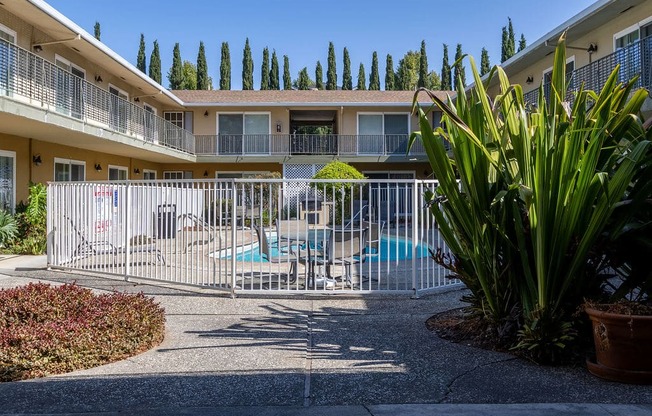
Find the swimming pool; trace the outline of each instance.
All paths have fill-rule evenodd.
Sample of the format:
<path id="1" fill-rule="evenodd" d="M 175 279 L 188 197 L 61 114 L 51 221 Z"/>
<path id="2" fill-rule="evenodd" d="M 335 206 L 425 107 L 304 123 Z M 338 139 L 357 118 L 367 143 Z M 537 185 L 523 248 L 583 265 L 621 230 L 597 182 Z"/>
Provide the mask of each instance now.
<path id="1" fill-rule="evenodd" d="M 367 261 L 376 262 L 410 260 L 413 256 L 412 242 L 402 237 L 382 235 L 378 245 L 378 249 L 367 247 Z M 236 254 L 236 261 L 253 262 L 264 262 L 262 255 L 259 253 L 258 242 L 240 248 Z M 416 258 L 425 258 L 430 256 L 427 245 L 423 244 L 419 244 L 416 248 Z M 276 233 L 268 235 L 270 246 L 271 256 L 278 255 L 278 251 L 275 247 L 276 239 Z M 231 253 L 227 252 L 220 256 L 222 258 L 232 259 Z"/>

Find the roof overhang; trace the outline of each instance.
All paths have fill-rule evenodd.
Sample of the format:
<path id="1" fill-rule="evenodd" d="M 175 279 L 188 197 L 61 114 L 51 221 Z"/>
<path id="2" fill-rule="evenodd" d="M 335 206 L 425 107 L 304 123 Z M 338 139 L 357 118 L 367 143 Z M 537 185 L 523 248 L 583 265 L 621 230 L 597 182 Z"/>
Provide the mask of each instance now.
<path id="1" fill-rule="evenodd" d="M 183 106 L 183 101 L 156 82 L 87 32 L 48 4 L 41 0 L 3 0 L 3 7 L 11 13 L 28 22 L 53 39 L 53 41 L 42 41 L 34 40 L 35 44 L 45 45 L 55 43 L 62 43 L 87 59 L 142 91 L 142 95 L 152 95 L 164 105 Z"/>

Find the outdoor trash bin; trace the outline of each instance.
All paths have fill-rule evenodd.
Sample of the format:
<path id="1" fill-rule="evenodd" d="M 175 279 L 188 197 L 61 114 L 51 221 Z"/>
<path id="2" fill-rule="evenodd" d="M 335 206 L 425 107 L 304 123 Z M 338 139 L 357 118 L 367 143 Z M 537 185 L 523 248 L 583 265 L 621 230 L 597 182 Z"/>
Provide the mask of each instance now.
<path id="1" fill-rule="evenodd" d="M 176 237 L 176 205 L 172 204 L 166 204 L 164 205 L 158 205 L 157 224 L 157 235 L 159 239 L 168 239 Z"/>

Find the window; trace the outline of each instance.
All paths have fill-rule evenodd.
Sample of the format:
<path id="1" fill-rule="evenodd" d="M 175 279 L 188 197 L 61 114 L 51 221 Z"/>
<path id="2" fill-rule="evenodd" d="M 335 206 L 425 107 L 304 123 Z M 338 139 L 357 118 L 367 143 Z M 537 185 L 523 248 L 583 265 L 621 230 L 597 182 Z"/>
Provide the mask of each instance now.
<path id="1" fill-rule="evenodd" d="M 146 180 L 156 180 L 157 176 L 157 172 L 153 170 L 143 169 L 143 179 Z"/>
<path id="2" fill-rule="evenodd" d="M 86 75 L 85 70 L 67 59 L 55 54 L 55 64 L 59 69 L 56 76 L 56 108 L 58 112 L 72 116 L 76 118 L 82 118 L 84 111 L 83 107 L 85 86 L 84 81 Z"/>
<path id="3" fill-rule="evenodd" d="M 111 180 L 120 180 L 120 181 L 129 179 L 128 178 L 128 172 L 126 167 L 109 165 L 108 168 L 108 179 Z"/>
<path id="4" fill-rule="evenodd" d="M 544 96 L 545 94 L 546 99 L 549 99 L 551 90 L 552 74 L 552 67 L 551 67 L 543 71 Z M 575 68 L 575 56 L 567 57 L 565 70 L 566 76 L 566 82 L 571 84 L 572 80 L 572 75 Z M 569 90 L 574 88 L 569 84 Z"/>
<path id="5" fill-rule="evenodd" d="M 358 113 L 358 154 L 405 154 L 407 149 L 409 130 L 409 114 L 405 113 L 380 113 L 372 114 Z"/>
<path id="6" fill-rule="evenodd" d="M 269 146 L 270 128 L 270 113 L 222 113 L 217 115 L 218 143 L 220 154 L 269 154 L 270 150 Z"/>
<path id="7" fill-rule="evenodd" d="M 164 119 L 174 125 L 178 127 L 183 129 L 184 127 L 184 113 L 182 112 L 164 112 Z"/>
<path id="8" fill-rule="evenodd" d="M 152 106 L 144 102 L 143 107 L 144 111 L 143 114 L 144 118 L 143 122 L 145 139 L 151 141 L 157 142 L 158 140 L 156 133 L 156 118 L 157 110 Z"/>
<path id="9" fill-rule="evenodd" d="M 13 88 L 13 80 L 14 76 L 17 72 L 14 67 L 16 64 L 16 51 L 13 45 L 16 43 L 16 32 L 3 25 L 0 24 L 0 56 L 3 60 L 7 59 L 5 63 L 7 67 L 6 70 L 0 71 L 0 95 L 4 95 L 11 96 Z"/>
<path id="10" fill-rule="evenodd" d="M 626 82 L 639 75 L 646 83 L 650 78 L 650 68 L 648 62 L 652 53 L 652 43 L 648 40 L 640 41 L 652 35 L 652 16 L 614 35 L 614 50 L 616 61 L 621 66 L 619 76 L 620 82 Z"/>
<path id="11" fill-rule="evenodd" d="M 129 115 L 129 97 L 126 92 L 111 84 L 109 84 L 109 92 L 111 95 L 110 106 L 111 104 L 110 123 L 110 127 L 115 130 L 124 133 L 126 133 Z"/>
<path id="12" fill-rule="evenodd" d="M 54 181 L 85 181 L 85 162 L 81 161 L 67 159 L 55 158 L 54 173 Z"/>
<path id="13" fill-rule="evenodd" d="M 193 177 L 193 172 L 191 171 L 164 171 L 164 179 L 173 180 L 188 179 L 192 179 Z"/>
<path id="14" fill-rule="evenodd" d="M 16 157 L 16 153 L 12 151 L 8 151 L 0 150 L 0 209 L 13 213 L 15 208 L 15 181 L 16 165 L 15 161 Z"/>

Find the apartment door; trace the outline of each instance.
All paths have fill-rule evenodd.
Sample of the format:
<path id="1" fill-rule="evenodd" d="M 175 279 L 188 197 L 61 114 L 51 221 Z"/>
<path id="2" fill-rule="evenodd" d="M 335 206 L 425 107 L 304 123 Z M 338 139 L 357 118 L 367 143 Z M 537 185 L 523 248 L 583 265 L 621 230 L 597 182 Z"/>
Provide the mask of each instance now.
<path id="1" fill-rule="evenodd" d="M 71 67 L 70 62 L 58 56 L 55 56 L 56 73 L 55 80 L 56 80 L 55 95 L 56 108 L 57 112 L 69 115 L 71 114 L 72 104 L 72 98 L 71 87 L 72 83 L 71 76 Z"/>
<path id="2" fill-rule="evenodd" d="M 13 79 L 16 72 L 15 68 L 16 62 L 16 54 L 14 45 L 16 41 L 16 34 L 17 33 L 0 24 L 0 95 L 12 96 L 13 84 Z"/>
<path id="3" fill-rule="evenodd" d="M 114 86 L 109 85 L 110 101 L 110 127 L 113 129 L 124 133 L 127 129 L 128 115 L 128 94 Z"/>
<path id="4" fill-rule="evenodd" d="M 85 84 L 85 72 L 84 70 L 73 65 L 71 65 L 70 72 L 72 73 L 71 82 L 71 114 L 72 116 L 80 119 L 84 117 Z"/>
<path id="5" fill-rule="evenodd" d="M 16 167 L 15 162 L 16 152 L 0 150 L 0 209 L 10 212 L 14 212 L 15 204 L 15 173 Z"/>
<path id="6" fill-rule="evenodd" d="M 149 141 L 158 142 L 158 139 L 156 133 L 156 128 L 155 124 L 156 120 L 156 109 L 148 104 L 143 104 L 144 114 L 144 118 L 143 122 L 144 126 L 144 131 L 145 139 Z"/>

